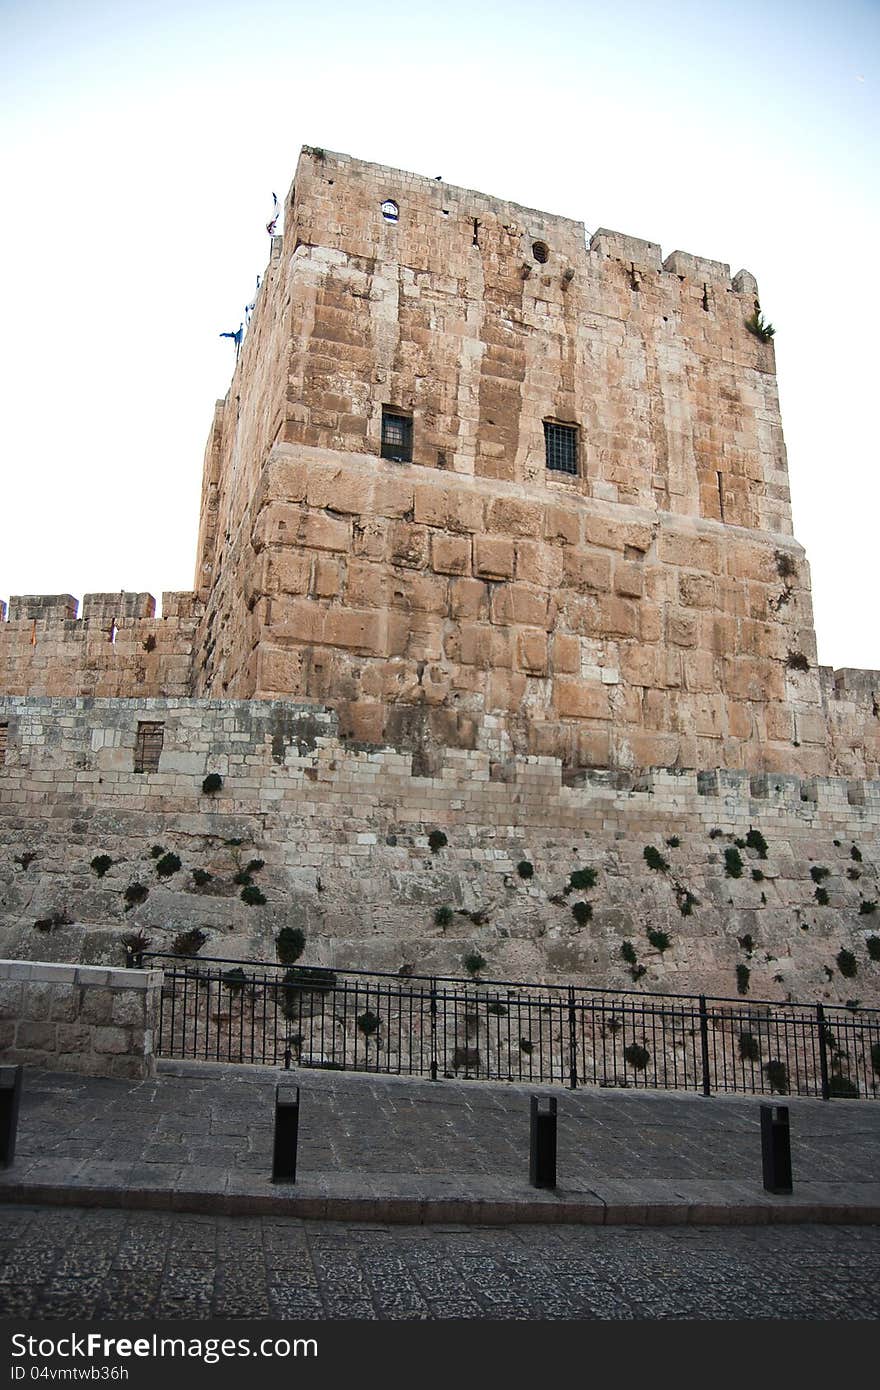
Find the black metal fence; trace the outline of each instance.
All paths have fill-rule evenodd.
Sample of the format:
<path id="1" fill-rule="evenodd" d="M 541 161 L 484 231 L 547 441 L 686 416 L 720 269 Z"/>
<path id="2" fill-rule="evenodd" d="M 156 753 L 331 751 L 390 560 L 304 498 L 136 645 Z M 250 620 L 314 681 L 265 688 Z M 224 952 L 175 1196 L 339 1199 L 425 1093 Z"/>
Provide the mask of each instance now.
<path id="1" fill-rule="evenodd" d="M 875 1099 L 880 1085 L 880 1010 L 589 989 L 570 986 L 412 976 L 143 953 L 131 962 L 165 969 L 156 1051 L 166 1057 L 375 1072 L 432 1078 L 474 1078 L 531 1083 L 688 1090 Z"/>

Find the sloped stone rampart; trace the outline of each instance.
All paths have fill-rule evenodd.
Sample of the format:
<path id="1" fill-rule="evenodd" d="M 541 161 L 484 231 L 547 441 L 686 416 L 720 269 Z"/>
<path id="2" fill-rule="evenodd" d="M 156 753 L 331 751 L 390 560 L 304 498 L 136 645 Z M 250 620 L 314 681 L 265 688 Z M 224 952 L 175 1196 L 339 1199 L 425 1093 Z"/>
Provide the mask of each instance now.
<path id="1" fill-rule="evenodd" d="M 45 701 L 0 702 L 11 732 L 6 762 L 0 772 L 0 941 L 7 956 L 123 963 L 123 936 L 142 931 L 156 949 L 169 950 L 183 933 L 201 932 L 203 955 L 272 960 L 281 927 L 298 927 L 306 936 L 302 963 L 461 975 L 466 954 L 480 952 L 493 978 L 568 980 L 599 986 L 736 996 L 745 969 L 748 998 L 880 1002 L 880 969 L 867 944 L 880 930 L 880 782 L 670 769 L 566 775 L 558 760 L 545 757 L 498 759 L 484 752 L 449 749 L 431 776 L 420 772 L 418 754 L 356 747 L 340 738 L 334 711 L 279 701 Z M 158 772 L 133 773 L 137 723 L 144 719 L 165 724 Z M 850 951 L 856 974 L 843 974 L 838 957 Z M 596 871 L 592 886 L 570 876 L 579 869 Z M 668 867 L 651 867 L 644 853 L 650 846 Z M 222 779 L 216 792 L 202 790 L 211 771 Z"/>

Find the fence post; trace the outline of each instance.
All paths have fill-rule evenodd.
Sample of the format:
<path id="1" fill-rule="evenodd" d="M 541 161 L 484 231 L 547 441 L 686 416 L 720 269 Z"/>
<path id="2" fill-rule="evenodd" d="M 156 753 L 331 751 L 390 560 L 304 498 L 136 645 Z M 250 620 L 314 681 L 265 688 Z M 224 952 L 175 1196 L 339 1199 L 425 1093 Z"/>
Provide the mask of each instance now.
<path id="1" fill-rule="evenodd" d="M 578 1081 L 577 1070 L 577 1049 L 575 1003 L 575 994 L 574 987 L 570 985 L 569 990 L 568 1017 L 569 1029 L 569 1088 L 573 1090 L 577 1088 Z"/>
<path id="2" fill-rule="evenodd" d="M 437 1009 L 436 978 L 432 978 L 430 985 L 430 999 L 431 1053 L 430 1073 L 432 1081 L 437 1081 L 438 1077 L 437 1051 L 436 1047 Z"/>
<path id="3" fill-rule="evenodd" d="M 710 1067 L 708 1033 L 708 1015 L 705 996 L 699 995 L 699 1008 L 702 1072 L 702 1086 L 703 1096 L 711 1096 L 710 1079 Z"/>
<path id="4" fill-rule="evenodd" d="M 825 1028 L 824 1009 L 822 1004 L 818 1003 L 816 1007 L 818 1032 L 821 1090 L 822 1100 L 830 1100 L 830 1090 L 828 1070 L 827 1042 Z"/>
<path id="5" fill-rule="evenodd" d="M 23 1066 L 0 1066 L 0 1166 L 11 1167 L 14 1160 L 23 1073 Z"/>
<path id="6" fill-rule="evenodd" d="M 792 1192 L 792 1173 L 790 1144 L 789 1107 L 762 1104 L 760 1108 L 763 1182 L 764 1189 L 772 1193 L 787 1194 Z"/>
<path id="7" fill-rule="evenodd" d="M 276 1085 L 272 1178 L 273 1182 L 295 1182 L 296 1178 L 299 1110 L 300 1104 L 300 1087 L 295 1087 L 295 1099 L 288 1094 L 282 1096 L 280 1085 Z"/>
<path id="8" fill-rule="evenodd" d="M 533 1095 L 530 1099 L 530 1160 L 529 1169 L 530 1183 L 534 1188 L 556 1188 L 557 1131 L 557 1102 L 555 1098 L 548 1098 L 548 1109 L 544 1111 L 539 1110 L 539 1096 Z"/>

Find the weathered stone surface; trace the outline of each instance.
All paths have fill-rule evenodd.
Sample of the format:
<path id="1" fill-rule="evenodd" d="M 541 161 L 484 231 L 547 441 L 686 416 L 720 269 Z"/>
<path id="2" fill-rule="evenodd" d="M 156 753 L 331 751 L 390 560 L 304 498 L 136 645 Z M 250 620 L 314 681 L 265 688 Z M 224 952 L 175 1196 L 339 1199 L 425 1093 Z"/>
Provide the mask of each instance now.
<path id="1" fill-rule="evenodd" d="M 618 978 L 620 935 L 661 921 L 679 946 L 651 963 L 650 982 L 723 991 L 736 956 L 729 926 L 766 937 L 754 973 L 762 991 L 871 995 L 876 983 L 862 945 L 877 889 L 874 860 L 840 862 L 825 906 L 807 869 L 849 841 L 877 855 L 880 673 L 818 668 L 806 558 L 793 537 L 772 349 L 745 329 L 752 277 L 715 262 L 603 229 L 587 248 L 582 224 L 343 156 L 304 150 L 228 395 L 216 408 L 205 455 L 194 592 L 164 594 L 162 618 L 146 594 L 89 594 L 79 618 L 70 595 L 14 596 L 0 628 L 0 829 L 9 852 L 0 861 L 0 931 L 10 953 L 121 963 L 120 934 L 140 928 L 166 948 L 182 928 L 205 929 L 213 953 L 273 956 L 278 926 L 307 921 L 311 944 L 329 958 L 397 967 L 401 949 L 443 971 L 460 962 L 432 924 L 442 894 L 480 919 L 499 970 L 512 977 L 563 967 Z M 0 1017 L 66 1038 L 80 1068 L 101 1054 L 127 1075 L 131 1053 L 107 1050 L 142 1026 L 137 999 L 107 980 L 61 986 L 0 976 Z M 572 944 L 559 862 L 575 844 L 596 852 L 608 890 L 586 934 Z M 706 836 L 715 827 L 731 842 L 759 824 L 788 847 L 762 878 L 728 879 Z M 231 848 L 245 839 L 266 863 L 264 906 L 242 902 Z M 650 872 L 640 852 L 661 833 L 689 844 L 669 877 Z M 412 459 L 383 457 L 383 411 L 411 421 Z M 843 944 L 862 952 L 858 990 L 830 964 Z M 547 437 L 573 444 L 576 472 L 548 468 Z M 182 870 L 162 881 L 148 850 L 157 843 L 180 854 Z M 450 835 L 443 865 L 426 838 L 441 823 Z M 525 856 L 541 870 L 526 890 L 514 870 Z M 700 912 L 682 913 L 677 882 L 701 900 Z M 380 205 L 393 196 L 400 220 L 385 224 Z M 162 755 L 145 762 L 146 723 Z M 79 1028 L 90 1028 L 89 1052 L 73 1052 Z M 206 772 L 221 773 L 223 788 L 202 792 Z M 103 877 L 91 864 L 105 852 L 113 862 Z"/>

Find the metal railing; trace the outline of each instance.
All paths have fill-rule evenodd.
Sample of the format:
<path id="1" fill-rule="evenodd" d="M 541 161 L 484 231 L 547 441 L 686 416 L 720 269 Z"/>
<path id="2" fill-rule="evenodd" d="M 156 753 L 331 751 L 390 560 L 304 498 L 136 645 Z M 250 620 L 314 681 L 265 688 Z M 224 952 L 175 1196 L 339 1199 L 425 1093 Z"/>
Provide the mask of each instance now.
<path id="1" fill-rule="evenodd" d="M 392 974 L 144 952 L 130 963 L 164 968 L 157 1047 L 160 1057 L 364 1071 L 432 1078 L 475 1078 L 530 1083 L 687 1090 L 876 1099 L 880 1085 L 880 1010 L 595 989 L 561 985 Z"/>

